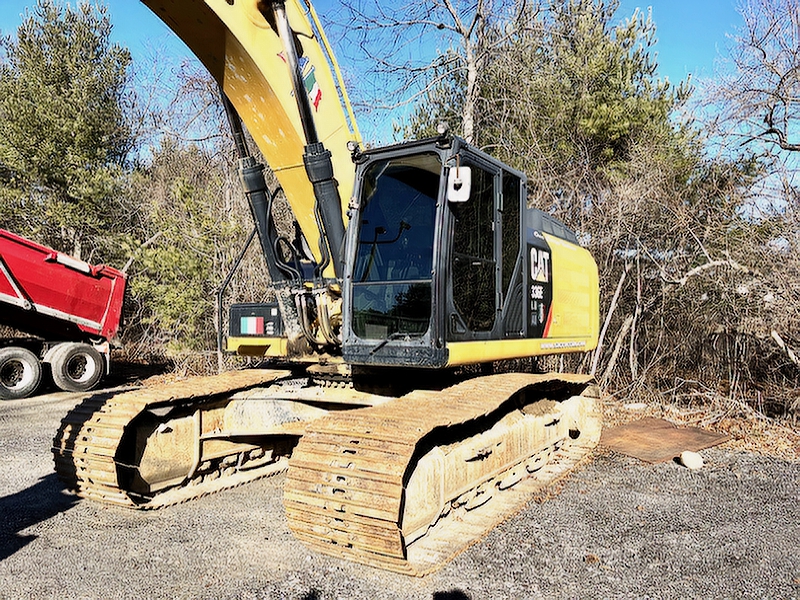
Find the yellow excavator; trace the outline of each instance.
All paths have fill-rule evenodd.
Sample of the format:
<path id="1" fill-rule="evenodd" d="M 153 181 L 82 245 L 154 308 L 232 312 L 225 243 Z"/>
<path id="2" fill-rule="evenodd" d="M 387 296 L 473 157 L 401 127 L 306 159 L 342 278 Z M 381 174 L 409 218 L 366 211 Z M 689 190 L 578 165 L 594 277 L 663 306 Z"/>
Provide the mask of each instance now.
<path id="1" fill-rule="evenodd" d="M 376 148 L 362 145 L 338 67 L 309 0 L 143 0 L 191 49 L 219 83 L 240 158 L 240 173 L 272 285 L 271 302 L 232 306 L 227 350 L 264 360 L 270 368 L 246 369 L 129 391 L 88 397 L 65 417 L 52 445 L 56 469 L 66 486 L 84 498 L 145 510 L 178 503 L 287 469 L 283 501 L 292 533 L 317 551 L 410 575 L 434 571 L 522 506 L 536 489 L 555 481 L 584 459 L 598 442 L 601 424 L 597 386 L 589 376 L 573 374 L 488 373 L 496 361 L 595 349 L 599 335 L 598 267 L 570 229 L 544 212 L 527 206 L 526 176 L 442 129 L 437 137 Z M 277 190 L 267 190 L 263 168 L 249 151 L 245 127 L 266 160 L 293 212 L 296 234 L 279 233 L 272 212 Z"/>

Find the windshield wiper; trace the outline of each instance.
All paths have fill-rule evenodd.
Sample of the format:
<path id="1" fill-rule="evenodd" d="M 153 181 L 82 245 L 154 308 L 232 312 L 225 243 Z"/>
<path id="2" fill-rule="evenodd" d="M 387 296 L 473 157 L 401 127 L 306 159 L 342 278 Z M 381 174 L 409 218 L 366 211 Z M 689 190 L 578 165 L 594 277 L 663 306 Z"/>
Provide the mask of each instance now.
<path id="1" fill-rule="evenodd" d="M 416 334 L 405 332 L 394 332 L 385 338 L 380 342 L 376 346 L 370 350 L 370 355 L 375 353 L 386 345 L 390 342 L 403 337 L 408 338 L 404 341 L 410 341 L 411 337 L 418 338 L 425 334 Z"/>

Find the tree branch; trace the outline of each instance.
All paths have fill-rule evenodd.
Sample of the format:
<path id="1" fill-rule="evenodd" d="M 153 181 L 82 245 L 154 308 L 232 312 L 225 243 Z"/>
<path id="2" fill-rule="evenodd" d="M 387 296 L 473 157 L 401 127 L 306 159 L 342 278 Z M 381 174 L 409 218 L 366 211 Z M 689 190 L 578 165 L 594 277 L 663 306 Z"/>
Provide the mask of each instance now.
<path id="1" fill-rule="evenodd" d="M 735 270 L 759 277 L 760 273 L 756 270 L 745 266 L 729 258 L 725 260 L 717 260 L 711 261 L 690 270 L 680 280 L 671 280 L 666 278 L 662 271 L 662 278 L 665 282 L 682 286 L 686 285 L 691 278 L 699 275 L 706 271 L 720 267 L 729 267 Z"/>

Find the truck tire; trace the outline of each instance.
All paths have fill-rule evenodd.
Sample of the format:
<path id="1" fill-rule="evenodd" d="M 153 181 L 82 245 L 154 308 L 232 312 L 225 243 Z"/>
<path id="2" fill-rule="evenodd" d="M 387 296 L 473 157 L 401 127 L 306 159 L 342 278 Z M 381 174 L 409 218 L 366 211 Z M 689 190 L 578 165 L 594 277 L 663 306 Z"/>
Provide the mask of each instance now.
<path id="1" fill-rule="evenodd" d="M 42 370 L 41 363 L 34 353 L 24 348 L 18 347 L 7 347 L 0 350 L 0 400 L 10 400 L 24 398 L 33 394 L 41 382 Z"/>
<path id="2" fill-rule="evenodd" d="M 78 392 L 88 391 L 95 387 L 103 376 L 105 364 L 102 354 L 91 345 L 84 343 L 63 343 L 55 347 L 48 355 L 53 381 L 57 387 L 65 391 Z"/>

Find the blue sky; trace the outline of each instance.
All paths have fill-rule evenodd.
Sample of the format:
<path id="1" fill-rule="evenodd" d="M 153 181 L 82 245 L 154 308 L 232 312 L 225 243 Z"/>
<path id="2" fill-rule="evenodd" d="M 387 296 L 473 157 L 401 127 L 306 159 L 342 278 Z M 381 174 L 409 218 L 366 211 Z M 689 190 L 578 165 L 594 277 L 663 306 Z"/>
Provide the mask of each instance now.
<path id="1" fill-rule="evenodd" d="M 712 77 L 715 59 L 726 50 L 726 36 L 741 24 L 741 18 L 735 9 L 737 0 L 621 0 L 618 17 L 629 16 L 638 7 L 646 11 L 650 6 L 657 29 L 660 73 L 676 83 L 691 72 L 694 76 Z M 136 0 L 106 0 L 111 12 L 115 39 L 130 48 L 135 58 L 145 56 L 154 47 L 181 54 L 186 52 L 167 29 L 146 7 Z M 21 13 L 35 4 L 35 0 L 1 0 L 0 5 L 0 30 L 3 34 L 14 33 L 21 20 Z M 335 0 L 322 0 L 314 4 L 322 16 L 336 5 Z"/>
<path id="2" fill-rule="evenodd" d="M 728 43 L 727 35 L 733 33 L 743 20 L 736 11 L 737 0 L 621 0 L 618 18 L 629 17 L 638 6 L 645 11 L 651 6 L 653 19 L 657 26 L 659 75 L 676 84 L 691 73 L 695 80 L 713 77 L 715 65 L 724 54 Z M 189 53 L 182 44 L 146 7 L 136 0 L 106 0 L 114 26 L 113 38 L 130 49 L 136 62 L 155 56 L 169 55 L 171 64 L 178 64 Z M 5 35 L 15 31 L 26 8 L 34 6 L 36 0 L 0 0 L 0 32 Z M 314 4 L 321 15 L 331 14 L 337 7 L 337 0 L 319 0 Z"/>
<path id="3" fill-rule="evenodd" d="M 165 48 L 169 53 L 179 57 L 186 56 L 189 52 L 175 35 L 145 6 L 137 0 L 105 0 L 101 3 L 108 6 L 113 26 L 112 38 L 130 49 L 135 60 L 150 56 L 154 48 Z M 36 0 L 0 0 L 0 31 L 4 35 L 14 33 L 21 22 L 26 9 L 35 7 Z M 73 6 L 77 5 L 77 0 L 67 0 Z"/>
<path id="4" fill-rule="evenodd" d="M 724 56 L 729 42 L 727 37 L 744 24 L 742 18 L 736 10 L 737 0 L 652 0 L 645 2 L 638 0 L 621 0 L 618 16 L 630 16 L 638 6 L 645 11 L 652 6 L 652 17 L 656 27 L 658 41 L 657 48 L 660 74 L 676 84 L 691 73 L 694 78 L 710 78 L 714 76 L 714 66 L 720 56 Z"/>

